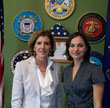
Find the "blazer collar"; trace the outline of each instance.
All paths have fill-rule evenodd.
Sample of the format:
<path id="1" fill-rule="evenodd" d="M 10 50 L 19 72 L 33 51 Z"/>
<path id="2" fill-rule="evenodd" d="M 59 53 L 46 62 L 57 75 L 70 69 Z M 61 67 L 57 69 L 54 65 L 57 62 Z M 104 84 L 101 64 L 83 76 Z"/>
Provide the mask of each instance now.
<path id="1" fill-rule="evenodd" d="M 31 84 L 33 88 L 34 88 L 37 93 L 37 94 L 39 97 L 40 99 L 40 89 L 38 77 L 36 71 L 37 73 L 37 70 L 34 56 L 31 56 L 31 57 L 27 59 L 27 61 L 30 65 L 29 69 L 30 73 Z"/>
<path id="2" fill-rule="evenodd" d="M 29 67 L 30 71 L 31 83 L 34 89 L 35 89 L 39 96 L 40 96 L 40 87 L 38 78 L 37 73 L 37 67 L 34 56 L 31 56 L 31 57 L 27 59 L 27 61 L 30 65 L 30 69 Z M 55 73 L 57 73 L 53 71 L 55 71 L 54 67 L 55 69 L 54 64 L 54 62 L 52 61 L 48 58 L 48 64 L 47 68 L 50 68 L 51 74 L 52 74 L 53 82 L 56 82 L 55 75 L 56 77 Z"/>

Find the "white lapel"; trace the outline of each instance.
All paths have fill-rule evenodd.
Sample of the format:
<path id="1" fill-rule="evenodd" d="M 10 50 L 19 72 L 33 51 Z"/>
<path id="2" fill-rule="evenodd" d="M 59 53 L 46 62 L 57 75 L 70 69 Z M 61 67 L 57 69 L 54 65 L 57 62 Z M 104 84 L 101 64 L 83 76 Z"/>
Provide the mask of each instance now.
<path id="1" fill-rule="evenodd" d="M 37 69 L 35 61 L 35 58 L 33 56 L 29 58 L 28 61 L 28 62 L 30 65 L 29 69 L 30 73 L 29 72 L 30 75 L 32 87 L 34 88 L 37 93 L 40 99 L 40 87 L 37 73 Z M 48 62 L 51 62 L 48 64 L 51 64 L 50 67 L 51 74 L 53 79 L 53 84 L 52 82 L 51 88 L 54 90 L 58 81 L 57 77 L 58 79 L 58 77 L 56 73 L 56 70 L 58 69 L 55 69 L 56 67 L 53 62 L 54 61 L 52 61 L 48 59 Z"/>
<path id="2" fill-rule="evenodd" d="M 30 65 L 29 69 L 30 73 L 29 72 L 30 75 L 32 87 L 35 89 L 39 97 L 40 97 L 40 89 L 39 82 L 37 74 L 37 68 L 35 62 L 35 58 L 33 56 L 29 58 L 28 63 L 30 63 Z"/>

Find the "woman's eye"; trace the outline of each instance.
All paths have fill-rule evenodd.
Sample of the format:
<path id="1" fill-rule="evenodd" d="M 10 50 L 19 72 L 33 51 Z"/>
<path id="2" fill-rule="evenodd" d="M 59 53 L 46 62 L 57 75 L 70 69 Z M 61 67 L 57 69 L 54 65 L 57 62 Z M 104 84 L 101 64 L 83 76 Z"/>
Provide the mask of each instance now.
<path id="1" fill-rule="evenodd" d="M 74 44 L 70 44 L 70 47 L 74 47 Z"/>
<path id="2" fill-rule="evenodd" d="M 36 44 L 40 45 L 42 43 L 40 42 L 36 42 Z"/>
<path id="3" fill-rule="evenodd" d="M 44 42 L 45 45 L 50 45 L 50 43 L 48 42 Z"/>
<path id="4" fill-rule="evenodd" d="M 36 42 L 36 44 L 40 45 L 44 43 L 41 42 Z M 48 42 L 44 42 L 45 45 L 50 45 L 50 43 Z"/>
<path id="5" fill-rule="evenodd" d="M 85 45 L 81 44 L 78 44 L 77 47 L 83 47 Z M 74 44 L 70 44 L 70 47 L 75 47 L 75 45 Z"/>
<path id="6" fill-rule="evenodd" d="M 77 45 L 80 47 L 81 47 L 85 46 L 82 44 Z"/>

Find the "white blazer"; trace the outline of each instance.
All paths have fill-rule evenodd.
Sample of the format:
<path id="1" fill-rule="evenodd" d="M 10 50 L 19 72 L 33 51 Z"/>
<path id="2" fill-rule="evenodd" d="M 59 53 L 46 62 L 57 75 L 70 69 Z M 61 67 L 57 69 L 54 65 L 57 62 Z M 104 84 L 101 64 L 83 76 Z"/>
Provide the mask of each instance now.
<path id="1" fill-rule="evenodd" d="M 16 66 L 13 80 L 12 95 L 12 101 L 11 99 L 12 108 L 40 108 L 40 89 L 39 82 L 37 74 L 37 67 L 35 62 L 35 58 L 33 56 L 27 59 L 28 60 L 24 60 L 22 61 L 17 63 Z M 53 108 L 61 108 L 61 78 L 60 65 L 57 63 L 53 62 L 50 68 L 53 79 L 53 86 L 51 88 L 53 89 L 54 93 L 51 97 L 52 107 Z"/>

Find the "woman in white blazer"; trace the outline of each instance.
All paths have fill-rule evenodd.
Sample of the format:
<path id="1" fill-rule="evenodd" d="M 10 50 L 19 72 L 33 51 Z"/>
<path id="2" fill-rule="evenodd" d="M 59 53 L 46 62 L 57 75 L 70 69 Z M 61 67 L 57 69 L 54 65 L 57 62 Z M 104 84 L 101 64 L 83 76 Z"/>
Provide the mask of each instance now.
<path id="1" fill-rule="evenodd" d="M 54 39 L 49 30 L 41 30 L 41 31 L 37 31 L 37 32 L 33 34 L 33 36 L 29 39 L 28 44 L 30 51 L 29 51 L 31 56 L 27 59 L 17 63 L 16 66 L 13 80 L 12 95 L 12 101 L 11 99 L 12 108 L 61 108 L 61 79 L 60 66 L 59 64 L 54 62 L 49 59 L 49 56 L 53 56 L 54 54 L 55 48 L 55 44 Z"/>

